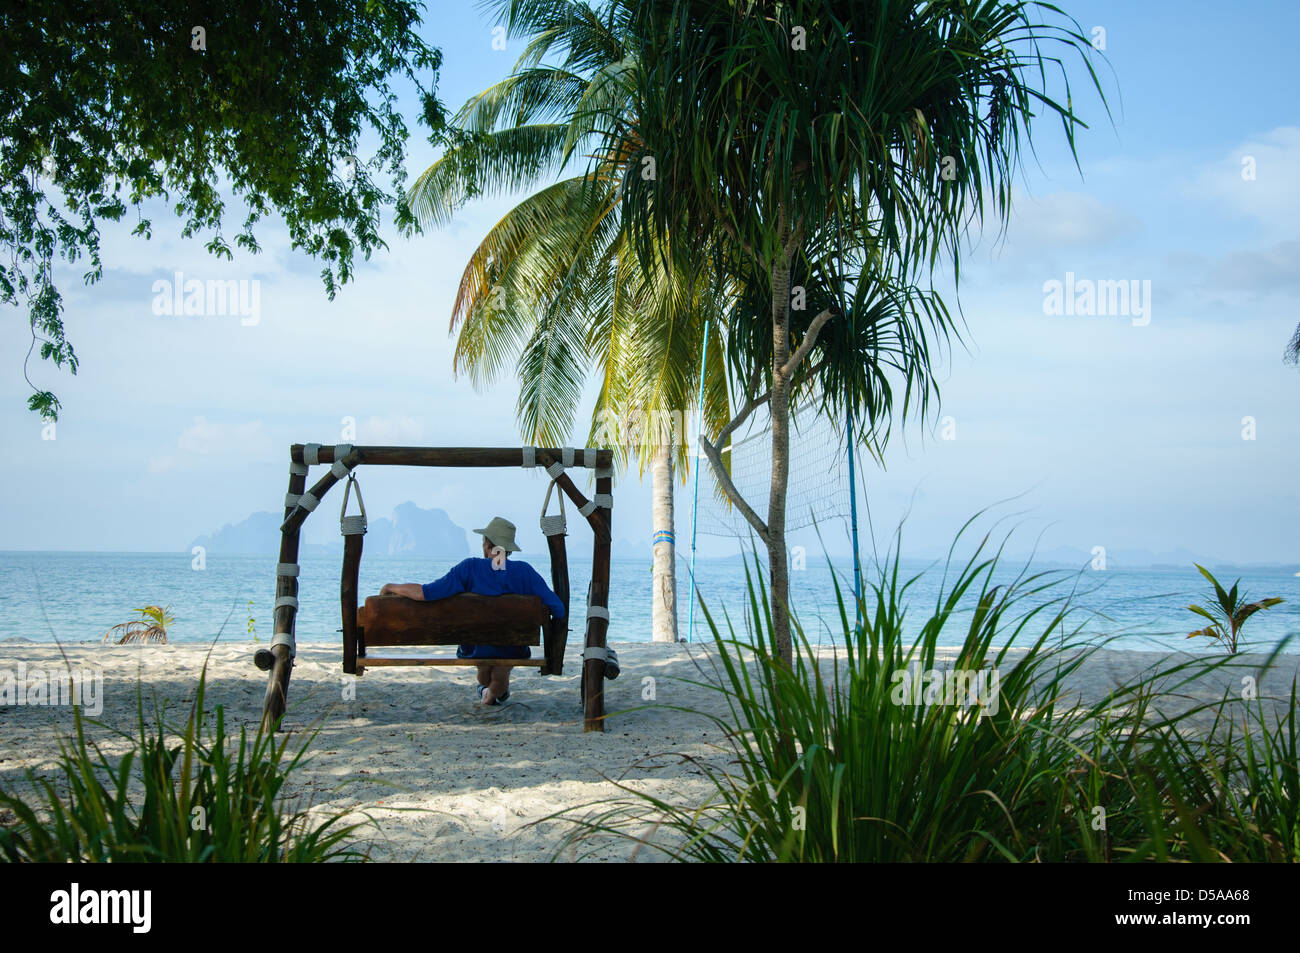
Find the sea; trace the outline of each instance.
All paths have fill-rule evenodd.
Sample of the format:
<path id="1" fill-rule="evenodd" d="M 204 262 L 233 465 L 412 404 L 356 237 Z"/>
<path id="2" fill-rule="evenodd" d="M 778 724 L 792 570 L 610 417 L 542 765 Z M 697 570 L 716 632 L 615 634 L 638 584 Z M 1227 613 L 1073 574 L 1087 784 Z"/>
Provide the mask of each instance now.
<path id="1" fill-rule="evenodd" d="M 276 556 L 208 554 L 200 569 L 190 553 L 9 552 L 0 552 L 0 642 L 99 642 L 111 626 L 139 617 L 135 610 L 146 605 L 166 606 L 174 617 L 167 641 L 185 643 L 270 641 Z M 1204 624 L 1186 606 L 1207 603 L 1213 593 L 1194 567 L 1090 570 L 1040 568 L 1008 563 L 999 566 L 994 584 L 1008 584 L 1020 573 L 1045 573 L 1029 587 L 1048 586 L 1044 591 L 1027 593 L 1017 612 L 1048 606 L 1013 642 L 1018 645 L 1040 636 L 1066 596 L 1071 607 L 1064 624 L 1052 628 L 1051 638 L 1102 640 L 1111 648 L 1146 650 L 1168 648 L 1221 653 L 1216 643 L 1186 636 Z M 679 558 L 678 593 L 680 637 L 694 641 L 710 641 L 714 636 L 699 604 L 701 600 L 723 636 L 748 640 L 753 629 L 745 562 L 735 559 L 699 559 L 695 569 L 696 605 L 692 614 L 689 563 Z M 1225 568 L 1215 573 L 1226 587 L 1242 576 L 1242 588 L 1251 599 L 1278 596 L 1286 601 L 1251 618 L 1242 629 L 1243 647 L 1253 651 L 1300 651 L 1300 578 L 1290 568 Z M 841 642 L 845 636 L 835 589 L 838 583 L 851 623 L 854 614 L 852 569 L 809 558 L 807 566 L 791 571 L 791 603 L 800 628 L 812 643 Z M 296 633 L 299 643 L 340 644 L 340 556 L 302 556 Z M 609 639 L 615 642 L 647 641 L 651 633 L 651 561 L 647 559 L 614 559 L 611 568 Z M 951 586 L 953 570 L 946 577 L 943 562 L 902 561 L 899 579 L 907 580 L 905 630 L 913 637 Z M 375 593 L 386 582 L 428 582 L 443 574 L 457 560 L 366 554 L 360 570 L 360 593 Z M 571 617 L 581 622 L 591 570 L 590 561 L 570 553 Z M 940 634 L 940 644 L 961 644 L 973 605 L 974 595 L 966 597 Z M 867 599 L 880 571 L 869 563 L 862 568 Z M 549 580 L 548 560 L 529 556 L 529 561 Z"/>

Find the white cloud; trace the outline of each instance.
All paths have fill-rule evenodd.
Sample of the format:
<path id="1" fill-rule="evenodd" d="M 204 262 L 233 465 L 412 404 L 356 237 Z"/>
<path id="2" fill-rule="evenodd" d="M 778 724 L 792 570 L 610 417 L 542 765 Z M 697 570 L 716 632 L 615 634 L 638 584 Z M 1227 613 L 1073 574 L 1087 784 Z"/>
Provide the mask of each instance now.
<path id="1" fill-rule="evenodd" d="M 393 415 L 379 416 L 373 415 L 358 423 L 355 443 L 375 445 L 402 444 L 419 444 L 425 432 L 424 419 L 409 416 Z"/>
<path id="2" fill-rule="evenodd" d="M 162 473 L 180 469 L 189 469 L 198 465 L 199 459 L 216 455 L 248 461 L 265 461 L 273 456 L 272 440 L 260 420 L 239 424 L 212 422 L 198 415 L 180 434 L 176 443 L 177 453 L 149 458 L 147 470 L 151 473 Z"/>
<path id="3" fill-rule="evenodd" d="M 185 452 L 198 455 L 236 453 L 248 457 L 266 456 L 270 454 L 271 444 L 260 420 L 235 425 L 210 422 L 200 415 L 178 438 L 178 448 Z"/>
<path id="4" fill-rule="evenodd" d="M 1259 250 L 1230 252 L 1213 270 L 1209 276 L 1210 282 L 1228 288 L 1264 293 L 1275 291 L 1291 291 L 1300 286 L 1300 241 L 1283 241 Z"/>
<path id="5" fill-rule="evenodd" d="M 1075 248 L 1083 246 L 1103 246 L 1141 229 L 1142 222 L 1133 212 L 1084 193 L 1060 191 L 1036 198 L 1020 192 L 1013 196 L 1012 214 L 1007 233 L 1010 244 L 1040 249 L 1049 248 Z"/>
<path id="6" fill-rule="evenodd" d="M 1256 220 L 1265 226 L 1293 236 L 1300 213 L 1300 127 L 1288 126 L 1279 128 L 1243 143 L 1223 158 L 1196 171 L 1187 192 L 1188 198 L 1201 201 L 1208 197 L 1231 210 Z"/>

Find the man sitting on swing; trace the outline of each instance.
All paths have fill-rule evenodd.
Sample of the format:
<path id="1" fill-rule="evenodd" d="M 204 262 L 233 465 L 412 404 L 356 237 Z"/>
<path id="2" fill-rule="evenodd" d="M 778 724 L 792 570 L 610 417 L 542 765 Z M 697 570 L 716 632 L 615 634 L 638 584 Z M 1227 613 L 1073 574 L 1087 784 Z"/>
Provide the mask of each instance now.
<path id="1" fill-rule="evenodd" d="M 469 557 L 453 567 L 446 575 L 431 583 L 384 584 L 379 595 L 396 595 L 418 600 L 432 601 L 447 598 L 465 591 L 488 596 L 511 594 L 539 596 L 557 620 L 566 616 L 563 604 L 533 567 L 524 561 L 507 561 L 508 553 L 520 551 L 515 541 L 516 526 L 503 518 L 494 517 L 485 528 L 472 530 L 482 536 L 483 558 Z M 493 665 L 489 663 L 477 665 L 479 697 L 483 705 L 498 705 L 509 698 L 510 666 Z M 529 647 L 462 644 L 457 647 L 457 657 L 469 659 L 521 659 L 531 657 Z"/>

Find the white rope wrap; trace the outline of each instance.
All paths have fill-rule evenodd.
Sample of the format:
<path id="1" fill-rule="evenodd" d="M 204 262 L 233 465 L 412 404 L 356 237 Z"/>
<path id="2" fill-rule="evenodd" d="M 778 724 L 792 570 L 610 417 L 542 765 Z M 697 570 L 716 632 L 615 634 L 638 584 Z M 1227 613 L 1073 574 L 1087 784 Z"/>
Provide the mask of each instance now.
<path id="1" fill-rule="evenodd" d="M 293 577 L 299 576 L 299 566 L 295 563 L 277 563 L 276 576 Z"/>
<path id="2" fill-rule="evenodd" d="M 585 647 L 583 654 L 583 660 L 598 659 L 602 661 L 606 660 L 607 656 L 607 649 L 604 647 L 593 647 Z"/>
<path id="3" fill-rule="evenodd" d="M 349 443 L 343 444 L 336 444 L 334 448 L 334 461 L 338 462 L 351 453 L 353 449 L 353 445 Z"/>
<path id="4" fill-rule="evenodd" d="M 298 505 L 309 512 L 313 511 L 319 503 L 319 499 L 309 492 L 305 492 L 298 501 Z"/>
<path id="5" fill-rule="evenodd" d="M 363 516 L 357 516 L 341 517 L 340 522 L 341 533 L 346 536 L 353 535 L 364 535 L 367 530 L 366 518 Z"/>
<path id="6" fill-rule="evenodd" d="M 278 609 L 285 606 L 288 606 L 296 610 L 298 607 L 298 601 L 296 597 L 287 595 L 277 597 L 274 604 L 274 609 Z"/>
<path id="7" fill-rule="evenodd" d="M 522 460 L 521 467 L 527 469 L 531 469 L 536 466 L 535 447 L 529 446 L 522 447 Z"/>
<path id="8" fill-rule="evenodd" d="M 290 492 L 286 494 L 285 501 L 285 507 L 291 509 L 296 507 L 301 497 L 300 494 L 295 494 Z"/>
<path id="9" fill-rule="evenodd" d="M 575 451 L 573 447 L 563 447 L 561 450 L 562 463 L 564 468 L 573 468 Z"/>
<path id="10" fill-rule="evenodd" d="M 583 459 L 582 465 L 589 468 L 595 468 L 597 459 L 598 450 L 595 448 L 585 448 L 581 451 Z"/>
<path id="11" fill-rule="evenodd" d="M 273 647 L 277 645 L 286 645 L 289 649 L 289 653 L 291 658 L 296 655 L 296 647 L 294 637 L 292 633 L 275 633 L 269 646 Z"/>
<path id="12" fill-rule="evenodd" d="M 613 466 L 609 467 L 596 467 L 594 476 L 598 479 L 605 478 L 612 478 L 614 474 Z"/>
<path id="13" fill-rule="evenodd" d="M 580 513 L 585 517 L 589 516 L 598 508 L 612 509 L 612 494 L 606 494 L 598 493 L 594 495 L 594 499 L 590 500 L 579 509 Z"/>
<path id="14" fill-rule="evenodd" d="M 546 468 L 547 474 L 553 479 L 557 478 L 565 472 L 565 466 L 559 462 L 555 462 Z"/>
<path id="15" fill-rule="evenodd" d="M 305 464 L 310 465 L 314 465 L 319 464 L 319 450 L 321 445 L 317 443 L 309 443 L 304 446 L 303 455 Z"/>
<path id="16" fill-rule="evenodd" d="M 350 472 L 349 468 L 343 463 L 341 459 L 336 457 L 335 461 L 331 467 L 331 474 L 337 479 L 344 479 Z"/>
<path id="17" fill-rule="evenodd" d="M 596 605 L 590 605 L 587 614 L 588 619 L 596 618 L 608 621 L 610 618 L 610 614 L 607 608 Z"/>
<path id="18" fill-rule="evenodd" d="M 300 463 L 291 461 L 289 471 L 291 475 L 306 476 L 309 471 L 309 467 L 304 463 Z"/>

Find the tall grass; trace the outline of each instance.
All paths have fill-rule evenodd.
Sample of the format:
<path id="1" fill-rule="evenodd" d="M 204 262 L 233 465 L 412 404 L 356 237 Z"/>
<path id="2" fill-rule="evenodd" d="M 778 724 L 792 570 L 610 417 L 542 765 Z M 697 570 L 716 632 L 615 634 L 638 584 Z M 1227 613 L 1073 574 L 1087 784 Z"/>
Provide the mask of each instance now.
<path id="1" fill-rule="evenodd" d="M 166 707 L 156 705 L 154 723 L 146 722 L 142 690 L 137 690 L 137 723 L 134 735 L 122 732 L 129 750 L 115 758 L 88 737 L 80 710 L 74 708 L 74 732 L 71 738 L 60 737 L 55 780 L 38 778 L 29 769 L 25 776 L 34 796 L 0 789 L 0 805 L 15 815 L 16 823 L 0 828 L 0 859 L 13 862 L 304 862 L 362 860 L 364 855 L 348 846 L 348 840 L 361 824 L 341 825 L 341 814 L 320 820 L 288 805 L 284 785 L 306 755 L 310 736 L 291 754 L 288 734 L 281 739 L 261 726 L 252 737 L 242 726 L 236 738 L 227 732 L 223 707 L 218 706 L 210 721 L 205 712 L 206 667 L 190 712 L 178 735 L 168 731 Z"/>
<path id="2" fill-rule="evenodd" d="M 851 622 L 843 592 L 835 585 L 842 641 L 833 660 L 815 650 L 796 623 L 798 650 L 791 668 L 779 659 L 758 562 L 747 566 L 749 634 L 739 639 L 728 617 L 725 636 L 705 606 L 717 667 L 714 680 L 697 682 L 725 696 L 727 716 L 708 716 L 726 733 L 727 769 L 693 758 L 711 782 L 712 795 L 702 804 L 676 804 L 621 784 L 626 795 L 557 814 L 574 825 L 557 852 L 581 853 L 617 836 L 672 859 L 703 861 L 985 861 L 1300 860 L 1295 712 L 1271 725 L 1262 708 L 1224 698 L 1211 730 L 1196 733 L 1189 722 L 1205 705 L 1168 715 L 1161 711 L 1166 695 L 1195 685 L 1228 660 L 1184 660 L 1118 688 L 1105 700 L 1082 704 L 1065 684 L 1096 650 L 1073 624 L 1065 573 L 1021 573 L 1009 582 L 993 584 L 1001 552 L 990 552 L 987 536 L 966 562 L 949 560 L 939 598 L 913 639 L 904 638 L 909 590 L 917 579 L 903 579 L 897 554 L 887 560 Z M 960 624 L 962 639 L 951 668 L 998 675 L 997 705 L 911 704 L 899 687 L 904 673 L 939 669 L 940 636 Z M 1230 713 L 1242 723 L 1222 732 Z"/>

